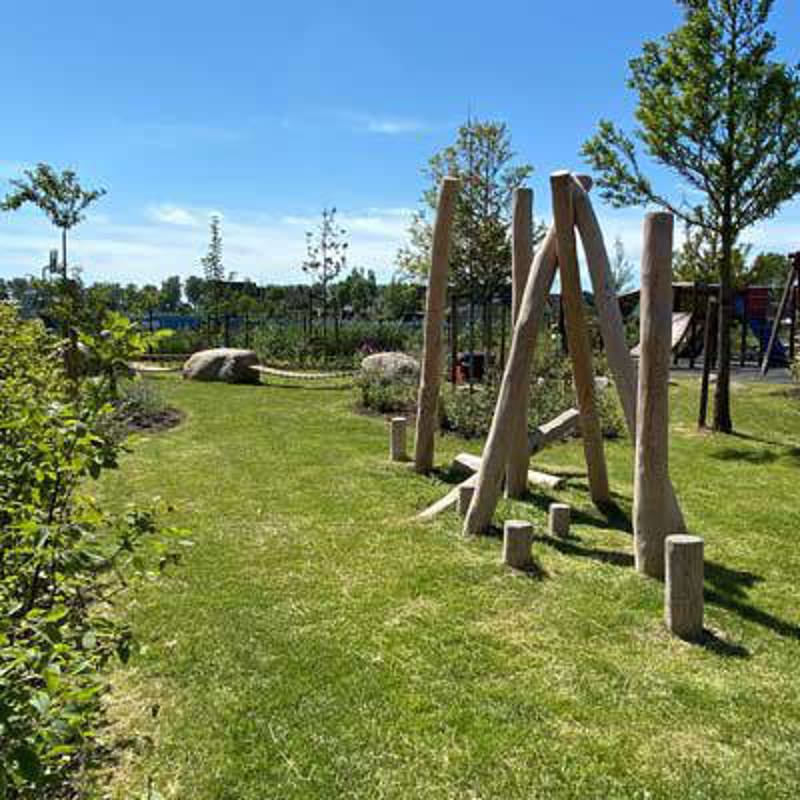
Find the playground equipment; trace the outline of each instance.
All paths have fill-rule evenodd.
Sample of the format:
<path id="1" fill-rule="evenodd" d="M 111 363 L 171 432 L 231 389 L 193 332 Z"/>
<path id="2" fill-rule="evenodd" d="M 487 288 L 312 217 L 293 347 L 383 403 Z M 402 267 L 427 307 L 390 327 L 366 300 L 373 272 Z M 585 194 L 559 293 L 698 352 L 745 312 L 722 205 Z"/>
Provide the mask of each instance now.
<path id="1" fill-rule="evenodd" d="M 535 256 L 516 313 L 513 336 L 488 439 L 482 457 L 466 459 L 478 472 L 420 515 L 425 520 L 458 502 L 459 495 L 472 496 L 463 526 L 463 534 L 477 534 L 487 530 L 497 504 L 514 446 L 518 446 L 525 420 L 532 359 L 548 296 L 558 268 L 561 279 L 563 308 L 578 409 L 574 418 L 579 420 L 592 500 L 601 507 L 610 503 L 610 491 L 595 396 L 593 365 L 578 268 L 575 227 L 581 236 L 593 286 L 599 326 L 613 378 L 631 435 L 637 438 L 636 498 L 637 566 L 643 573 L 660 578 L 664 575 L 664 537 L 685 531 L 685 523 L 666 469 L 667 381 L 670 359 L 672 216 L 648 215 L 645 224 L 644 278 L 650 287 L 643 297 L 642 376 L 638 376 L 625 339 L 623 325 L 603 236 L 589 197 L 590 179 L 559 171 L 551 176 L 554 222 Z M 452 216 L 455 186 L 444 181 L 440 195 L 428 292 L 424 367 L 419 397 L 419 418 L 428 415 L 427 424 L 418 427 L 429 440 L 417 445 L 417 471 L 428 472 L 433 464 L 433 437 L 428 427 L 432 411 L 430 385 L 438 388 L 441 352 L 440 335 L 446 273 L 447 237 Z M 642 418 L 637 428 L 637 394 Z"/>
<path id="2" fill-rule="evenodd" d="M 766 375 L 771 363 L 771 359 L 776 345 L 780 345 L 778 335 L 785 310 L 791 299 L 790 337 L 789 344 L 789 357 L 790 361 L 794 360 L 798 297 L 798 286 L 800 282 L 800 252 L 789 255 L 790 265 L 786 283 L 769 338 L 768 343 L 762 364 L 762 375 Z"/>

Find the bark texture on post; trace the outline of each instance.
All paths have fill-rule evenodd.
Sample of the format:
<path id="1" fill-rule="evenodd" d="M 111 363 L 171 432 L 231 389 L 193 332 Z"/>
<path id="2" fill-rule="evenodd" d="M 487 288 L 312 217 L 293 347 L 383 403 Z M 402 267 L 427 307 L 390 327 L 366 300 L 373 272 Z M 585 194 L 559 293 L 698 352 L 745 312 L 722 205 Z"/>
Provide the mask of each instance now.
<path id="1" fill-rule="evenodd" d="M 702 538 L 684 535 L 672 535 L 667 538 L 665 546 L 666 576 L 664 612 L 666 626 L 676 636 L 691 641 L 695 641 L 702 637 L 703 629 L 704 601 L 704 543 Z"/>
<path id="2" fill-rule="evenodd" d="M 391 419 L 390 424 L 390 457 L 392 462 L 401 462 L 407 460 L 406 442 L 406 429 L 407 421 L 405 417 L 396 417 Z"/>
<path id="3" fill-rule="evenodd" d="M 513 419 L 514 410 L 519 407 L 521 396 L 527 391 L 532 360 L 548 294 L 554 278 L 556 267 L 556 232 L 551 228 L 536 255 L 520 308 L 489 434 L 484 450 L 475 493 L 464 526 L 464 535 L 476 535 L 488 528 L 497 503 L 510 451 L 511 440 L 514 432 Z"/>
<path id="4" fill-rule="evenodd" d="M 582 441 L 587 464 L 591 497 L 596 506 L 610 503 L 610 493 L 600 424 L 596 406 L 591 347 L 583 311 L 583 299 L 577 257 L 577 246 L 575 241 L 574 182 L 571 173 L 559 172 L 551 175 L 551 183 L 562 296 L 565 302 L 565 322 L 578 406 L 581 416 Z"/>
<path id="5" fill-rule="evenodd" d="M 524 521 L 510 520 L 505 523 L 504 528 L 502 561 L 508 566 L 518 569 L 525 569 L 532 564 L 531 549 L 533 534 L 533 528 L 531 524 Z"/>
<path id="6" fill-rule="evenodd" d="M 683 520 L 674 518 L 674 497 L 668 471 L 669 431 L 669 406 L 668 387 L 671 353 L 673 216 L 664 212 L 646 215 L 644 226 L 644 241 L 642 261 L 641 318 L 641 354 L 639 370 L 633 516 L 636 570 L 654 578 L 664 579 L 664 543 L 667 536 L 685 532 Z"/>
<path id="7" fill-rule="evenodd" d="M 436 220 L 434 225 L 431 264 L 427 294 L 423 357 L 419 389 L 415 447 L 415 470 L 420 473 L 429 473 L 433 466 L 435 434 L 438 422 L 438 400 L 441 378 L 442 338 L 442 326 L 445 307 L 450 248 L 450 232 L 454 215 L 459 185 L 458 179 L 446 176 L 442 182 L 438 202 Z"/>
<path id="8" fill-rule="evenodd" d="M 570 529 L 571 513 L 569 505 L 560 503 L 552 503 L 549 507 L 548 530 L 551 535 L 562 537 L 567 537 Z"/>
<path id="9" fill-rule="evenodd" d="M 529 275 L 533 256 L 532 235 L 533 220 L 532 216 L 533 196 L 532 190 L 527 188 L 516 188 L 513 195 L 512 252 L 512 328 L 516 325 Z M 529 465 L 528 434 L 528 419 L 530 370 L 525 376 L 526 384 L 520 400 L 519 406 L 514 409 L 513 433 L 511 438 L 510 451 L 506 479 L 506 488 L 508 496 L 512 498 L 521 498 L 527 491 L 527 477 Z"/>

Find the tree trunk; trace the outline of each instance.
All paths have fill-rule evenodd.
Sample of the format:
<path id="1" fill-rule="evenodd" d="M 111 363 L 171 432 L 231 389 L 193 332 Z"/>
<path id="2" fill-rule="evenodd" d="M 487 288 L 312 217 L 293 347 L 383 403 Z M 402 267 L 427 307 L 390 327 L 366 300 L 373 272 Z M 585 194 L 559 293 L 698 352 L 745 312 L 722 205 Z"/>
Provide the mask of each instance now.
<path id="1" fill-rule="evenodd" d="M 68 278 L 67 257 L 67 228 L 62 228 L 62 276 L 65 282 Z"/>
<path id="2" fill-rule="evenodd" d="M 722 236 L 722 259 L 720 267 L 720 279 L 718 319 L 718 366 L 714 402 L 713 428 L 715 432 L 729 433 L 733 432 L 730 403 L 731 332 L 730 325 L 733 309 L 732 272 L 732 261 L 734 238 L 730 230 L 725 229 Z"/>

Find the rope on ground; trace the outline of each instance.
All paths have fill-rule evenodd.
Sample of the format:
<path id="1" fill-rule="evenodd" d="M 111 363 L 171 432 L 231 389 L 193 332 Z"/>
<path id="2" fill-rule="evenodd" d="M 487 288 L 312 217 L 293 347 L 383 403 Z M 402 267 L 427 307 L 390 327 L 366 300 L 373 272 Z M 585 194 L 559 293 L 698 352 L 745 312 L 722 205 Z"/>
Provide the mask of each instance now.
<path id="1" fill-rule="evenodd" d="M 250 367 L 259 373 L 277 377 L 313 381 L 330 379 L 351 378 L 357 374 L 357 371 L 317 372 L 296 372 L 269 367 L 261 365 Z"/>

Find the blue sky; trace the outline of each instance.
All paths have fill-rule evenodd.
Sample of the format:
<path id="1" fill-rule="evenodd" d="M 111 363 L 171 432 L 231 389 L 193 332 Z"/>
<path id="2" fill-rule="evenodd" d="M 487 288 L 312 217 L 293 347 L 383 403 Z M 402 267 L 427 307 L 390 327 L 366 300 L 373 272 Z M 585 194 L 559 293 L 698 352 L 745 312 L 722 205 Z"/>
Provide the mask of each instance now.
<path id="1" fill-rule="evenodd" d="M 628 59 L 638 52 L 643 39 L 662 35 L 677 24 L 680 15 L 674 0 L 629 0 L 471 4 L 460 2 L 307 2 L 142 0 L 136 3 L 27 1 L 6 4 L 0 70 L 3 77 L 0 182 L 39 160 L 75 168 L 87 184 L 105 186 L 109 192 L 76 231 L 72 251 L 88 280 L 156 281 L 170 274 L 196 274 L 206 246 L 209 213 L 222 213 L 227 268 L 259 281 L 303 281 L 304 233 L 325 206 L 336 205 L 351 237 L 351 264 L 374 268 L 385 279 L 393 272 L 393 257 L 424 184 L 420 171 L 428 157 L 450 141 L 466 113 L 508 122 L 519 157 L 533 164 L 536 213 L 549 218 L 548 174 L 557 169 L 583 167 L 577 151 L 603 115 L 630 128 L 634 101 L 625 87 Z M 0 216 L 0 277 L 39 271 L 58 236 L 34 211 Z M 800 248 L 800 202 L 795 202 L 774 220 L 747 236 L 757 246 L 785 251 Z M 780 55 L 791 62 L 800 59 L 800 5 L 794 0 L 777 0 L 772 26 L 779 35 Z M 642 211 L 619 212 L 598 208 L 608 241 L 620 234 L 632 259 L 638 257 Z"/>

